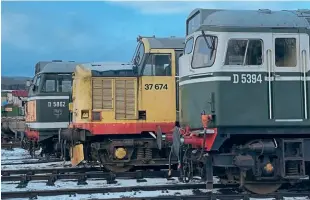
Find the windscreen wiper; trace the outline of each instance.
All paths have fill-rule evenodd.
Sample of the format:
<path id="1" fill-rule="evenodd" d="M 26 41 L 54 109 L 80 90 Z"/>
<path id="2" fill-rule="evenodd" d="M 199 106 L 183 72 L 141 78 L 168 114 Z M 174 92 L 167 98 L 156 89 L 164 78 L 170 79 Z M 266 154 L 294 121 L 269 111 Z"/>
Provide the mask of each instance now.
<path id="1" fill-rule="evenodd" d="M 210 61 L 212 57 L 215 50 L 215 37 L 214 36 L 210 36 L 211 42 L 212 42 L 212 46 L 210 45 L 206 37 L 207 37 L 204 31 L 203 30 L 201 31 L 205 41 L 208 47 L 208 48 L 212 50 L 211 52 L 210 59 Z"/>

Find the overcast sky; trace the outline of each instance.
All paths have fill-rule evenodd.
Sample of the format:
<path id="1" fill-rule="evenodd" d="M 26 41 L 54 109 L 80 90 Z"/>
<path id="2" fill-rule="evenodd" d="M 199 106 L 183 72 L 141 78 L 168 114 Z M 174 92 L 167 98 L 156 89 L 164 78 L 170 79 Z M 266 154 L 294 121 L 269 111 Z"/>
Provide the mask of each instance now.
<path id="1" fill-rule="evenodd" d="M 278 9 L 310 9 L 310 2 L 191 2 L 74 2 L 47 2 L 2 2 L 2 40 L 1 44 L 2 48 L 2 75 L 17 76 L 33 76 L 34 70 L 34 66 L 38 61 L 59 60 L 72 60 L 85 62 L 92 61 L 130 61 L 136 46 L 136 39 L 138 35 L 150 36 L 155 35 L 160 37 L 171 36 L 185 37 L 185 19 L 192 10 L 199 7 L 206 8 L 241 9 L 257 9 L 261 8 Z"/>

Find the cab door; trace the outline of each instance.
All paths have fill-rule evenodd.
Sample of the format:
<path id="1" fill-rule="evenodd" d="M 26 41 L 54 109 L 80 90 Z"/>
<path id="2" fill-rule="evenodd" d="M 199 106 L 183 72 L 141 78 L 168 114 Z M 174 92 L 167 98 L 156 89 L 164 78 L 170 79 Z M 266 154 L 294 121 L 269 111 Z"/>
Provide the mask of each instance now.
<path id="1" fill-rule="evenodd" d="M 272 62 L 270 77 L 272 81 L 272 97 L 273 101 L 272 103 L 273 119 L 277 122 L 296 122 L 303 121 L 305 112 L 304 113 L 305 109 L 303 105 L 304 94 L 303 87 L 303 76 L 302 76 L 304 69 L 303 62 L 301 62 L 301 58 L 300 39 L 299 34 L 287 34 L 273 33 L 272 36 L 273 45 Z"/>
<path id="2" fill-rule="evenodd" d="M 175 93 L 176 89 L 175 84 L 175 55 L 174 50 L 163 49 L 165 50 L 152 50 L 148 56 L 145 65 L 142 70 L 141 84 L 142 100 L 142 107 L 145 111 L 145 115 L 146 121 L 151 122 L 175 122 L 176 118 L 176 104 Z"/>

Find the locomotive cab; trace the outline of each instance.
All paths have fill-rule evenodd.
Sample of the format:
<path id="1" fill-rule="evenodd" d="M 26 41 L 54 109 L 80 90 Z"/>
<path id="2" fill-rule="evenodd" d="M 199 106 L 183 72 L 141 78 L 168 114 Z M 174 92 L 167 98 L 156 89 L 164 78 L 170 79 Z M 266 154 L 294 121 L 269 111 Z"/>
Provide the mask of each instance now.
<path id="1" fill-rule="evenodd" d="M 247 189 L 255 193 L 269 193 L 278 189 L 283 181 L 294 181 L 309 176 L 309 170 L 310 152 L 309 87 L 309 24 L 305 16 L 309 16 L 308 12 L 302 10 L 296 11 L 273 11 L 267 10 L 247 11 L 196 9 L 190 15 L 187 20 L 187 34 L 183 56 L 180 59 L 180 125 L 189 129 L 175 129 L 176 139 L 175 144 L 190 144 L 193 149 L 203 148 L 206 156 L 198 158 L 193 155 L 185 155 L 205 163 L 207 183 L 212 183 L 212 177 L 213 171 L 222 178 L 231 182 L 238 182 Z M 207 119 L 208 123 L 202 126 L 202 119 Z M 299 154 L 295 152 L 305 152 Z"/>
<path id="2" fill-rule="evenodd" d="M 69 111 L 68 106 L 69 102 L 69 98 L 72 82 L 72 73 L 74 68 L 77 63 L 71 62 L 57 62 L 54 61 L 50 62 L 39 62 L 36 66 L 35 75 L 29 87 L 28 94 L 28 98 L 26 106 L 26 137 L 23 145 L 33 153 L 34 147 L 42 147 L 42 153 L 50 154 L 54 154 L 56 149 L 55 148 L 58 138 L 58 130 L 67 128 L 69 124 Z"/>
<path id="3" fill-rule="evenodd" d="M 135 166 L 148 164 L 159 165 L 166 163 L 169 152 L 168 146 L 158 150 L 156 135 L 157 130 L 163 133 L 170 133 L 175 125 L 178 124 L 177 113 L 178 102 L 177 91 L 177 74 L 178 66 L 177 59 L 182 52 L 183 44 L 183 40 L 178 38 L 169 38 L 139 37 L 137 47 L 131 64 L 111 63 L 98 63 L 78 65 L 74 73 L 73 86 L 72 122 L 70 126 L 72 131 L 64 138 L 72 143 L 72 147 L 71 160 L 73 165 L 79 164 L 82 160 L 100 162 L 109 170 L 114 171 L 126 171 Z M 69 140 L 73 135 L 73 141 Z"/>

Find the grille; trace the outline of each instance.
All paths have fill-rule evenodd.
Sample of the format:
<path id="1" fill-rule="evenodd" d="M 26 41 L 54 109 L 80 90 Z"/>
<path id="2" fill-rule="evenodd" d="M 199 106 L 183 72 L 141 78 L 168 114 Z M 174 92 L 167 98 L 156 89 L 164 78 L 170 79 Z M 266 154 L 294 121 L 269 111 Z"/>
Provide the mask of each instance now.
<path id="1" fill-rule="evenodd" d="M 135 119 L 136 117 L 136 98 L 135 81 L 134 79 L 132 80 L 116 80 L 115 83 L 115 95 L 116 99 L 115 104 L 116 104 L 115 109 L 115 115 L 116 119 Z"/>
<path id="2" fill-rule="evenodd" d="M 112 85 L 112 79 L 93 79 L 92 82 L 92 94 L 93 98 L 92 99 L 92 103 L 93 109 L 112 109 L 113 107 Z"/>

